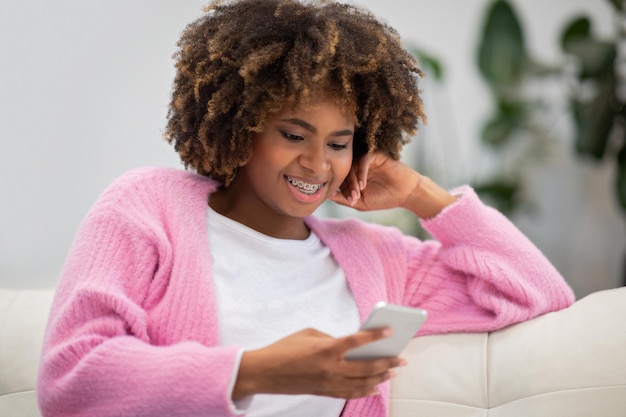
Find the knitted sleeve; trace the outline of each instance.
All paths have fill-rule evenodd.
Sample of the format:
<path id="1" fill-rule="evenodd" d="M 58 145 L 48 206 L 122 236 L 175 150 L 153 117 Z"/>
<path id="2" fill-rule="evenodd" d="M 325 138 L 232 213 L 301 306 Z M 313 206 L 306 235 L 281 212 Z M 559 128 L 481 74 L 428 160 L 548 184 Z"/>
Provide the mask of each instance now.
<path id="1" fill-rule="evenodd" d="M 419 334 L 454 332 L 489 331 L 529 319 L 535 316 L 567 307 L 574 301 L 574 294 L 563 278 L 538 248 L 501 213 L 483 204 L 473 190 L 468 186 L 457 189 L 463 194 L 457 203 L 445 209 L 437 217 L 421 222 L 436 240 L 421 242 L 409 237 L 404 238 L 408 261 L 408 269 L 405 302 L 429 310 L 429 317 Z"/>
<path id="2" fill-rule="evenodd" d="M 232 415 L 228 384 L 233 371 L 238 349 L 233 347 L 209 347 L 192 340 L 169 344 L 151 339 L 149 308 L 159 307 L 149 295 L 159 283 L 154 274 L 167 255 L 156 246 L 158 236 L 150 235 L 148 224 L 133 220 L 121 209 L 123 199 L 111 199 L 110 195 L 100 201 L 82 223 L 64 267 L 49 319 L 39 372 L 37 393 L 42 415 L 46 417 L 91 416 L 127 416 L 142 417 L 189 415 Z"/>

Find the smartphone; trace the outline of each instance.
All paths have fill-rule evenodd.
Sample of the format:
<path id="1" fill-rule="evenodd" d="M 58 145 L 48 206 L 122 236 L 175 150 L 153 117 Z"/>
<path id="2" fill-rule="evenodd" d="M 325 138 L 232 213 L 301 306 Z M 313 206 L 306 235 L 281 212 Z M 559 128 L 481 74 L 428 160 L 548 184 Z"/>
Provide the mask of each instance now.
<path id="1" fill-rule="evenodd" d="M 350 350 L 343 356 L 347 360 L 365 360 L 386 357 L 395 357 L 399 355 L 416 333 L 425 321 L 428 313 L 423 309 L 392 304 L 384 302 L 380 302 L 375 305 L 373 310 L 361 328 L 364 329 L 371 329 L 388 327 L 392 329 L 393 333 L 390 337 L 369 343 Z"/>

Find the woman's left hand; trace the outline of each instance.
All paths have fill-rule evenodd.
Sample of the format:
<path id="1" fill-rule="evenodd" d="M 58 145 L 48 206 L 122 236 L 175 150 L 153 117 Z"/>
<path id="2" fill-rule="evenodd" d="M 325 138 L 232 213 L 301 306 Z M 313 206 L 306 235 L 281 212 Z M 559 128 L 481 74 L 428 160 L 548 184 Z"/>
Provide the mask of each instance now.
<path id="1" fill-rule="evenodd" d="M 393 159 L 381 152 L 375 152 L 361 158 L 353 167 L 337 193 L 331 197 L 331 201 L 363 211 L 379 210 L 402 207 L 410 210 L 423 219 L 435 216 L 446 206 L 454 202 L 456 198 L 440 187 L 427 177 L 422 175 L 402 162 Z"/>

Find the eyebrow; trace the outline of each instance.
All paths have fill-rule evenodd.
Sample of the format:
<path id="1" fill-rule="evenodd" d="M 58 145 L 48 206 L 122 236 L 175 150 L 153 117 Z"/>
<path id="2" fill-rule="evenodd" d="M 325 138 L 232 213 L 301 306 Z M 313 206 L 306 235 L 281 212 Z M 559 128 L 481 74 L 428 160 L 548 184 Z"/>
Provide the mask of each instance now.
<path id="1" fill-rule="evenodd" d="M 317 133 L 317 129 L 309 123 L 301 119 L 295 118 L 290 118 L 286 119 L 281 119 L 281 121 L 291 123 L 300 126 L 309 131 L 313 133 Z M 344 130 L 336 131 L 331 133 L 331 136 L 353 136 L 354 132 L 350 129 L 346 129 Z"/>

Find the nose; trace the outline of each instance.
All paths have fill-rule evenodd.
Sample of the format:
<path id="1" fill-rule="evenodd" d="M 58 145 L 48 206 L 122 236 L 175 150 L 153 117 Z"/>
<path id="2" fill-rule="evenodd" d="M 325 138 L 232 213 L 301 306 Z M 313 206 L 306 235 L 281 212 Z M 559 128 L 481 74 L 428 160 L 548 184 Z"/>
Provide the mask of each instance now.
<path id="1" fill-rule="evenodd" d="M 305 148 L 299 158 L 300 165 L 308 169 L 314 173 L 321 173 L 325 172 L 329 169 L 330 165 L 328 156 L 328 152 L 325 145 L 313 144 Z"/>

